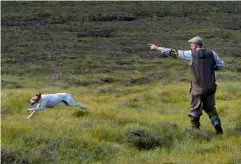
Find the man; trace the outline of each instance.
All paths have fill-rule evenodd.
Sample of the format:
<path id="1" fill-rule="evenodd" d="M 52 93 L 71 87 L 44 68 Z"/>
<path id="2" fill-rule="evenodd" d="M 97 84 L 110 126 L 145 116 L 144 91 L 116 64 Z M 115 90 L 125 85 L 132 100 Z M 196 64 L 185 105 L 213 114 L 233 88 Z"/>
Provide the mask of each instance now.
<path id="1" fill-rule="evenodd" d="M 196 36 L 188 41 L 190 44 L 191 50 L 181 51 L 183 50 L 176 50 L 172 48 L 159 47 L 154 44 L 149 44 L 150 49 L 161 51 L 162 54 L 169 55 L 175 58 L 182 59 L 188 61 L 191 69 L 192 75 L 192 80 L 190 92 L 190 103 L 191 107 L 188 115 L 191 119 L 192 128 L 199 129 L 200 125 L 200 117 L 202 114 L 202 108 L 206 112 L 211 120 L 211 122 L 215 129 L 217 134 L 222 134 L 223 132 L 221 125 L 221 122 L 215 107 L 215 94 L 216 90 L 215 75 L 215 70 L 220 70 L 224 68 L 224 63 L 219 57 L 216 52 L 203 48 L 203 40 L 200 36 Z"/>

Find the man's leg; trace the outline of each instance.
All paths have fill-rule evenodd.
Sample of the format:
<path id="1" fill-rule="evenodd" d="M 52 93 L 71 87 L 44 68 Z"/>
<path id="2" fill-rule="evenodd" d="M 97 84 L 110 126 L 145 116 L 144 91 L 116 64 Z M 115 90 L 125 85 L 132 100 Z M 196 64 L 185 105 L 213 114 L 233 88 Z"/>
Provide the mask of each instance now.
<path id="1" fill-rule="evenodd" d="M 201 95 L 194 95 L 190 94 L 190 111 L 188 115 L 191 119 L 191 124 L 193 128 L 195 128 L 199 129 L 200 125 L 200 117 L 202 114 L 202 106 Z"/>
<path id="2" fill-rule="evenodd" d="M 216 134 L 222 134 L 223 132 L 221 124 L 221 121 L 215 107 L 215 93 L 213 94 L 207 95 L 203 95 L 202 99 L 203 103 L 203 109 L 208 115 L 211 120 L 211 122 L 214 127 L 216 131 Z"/>

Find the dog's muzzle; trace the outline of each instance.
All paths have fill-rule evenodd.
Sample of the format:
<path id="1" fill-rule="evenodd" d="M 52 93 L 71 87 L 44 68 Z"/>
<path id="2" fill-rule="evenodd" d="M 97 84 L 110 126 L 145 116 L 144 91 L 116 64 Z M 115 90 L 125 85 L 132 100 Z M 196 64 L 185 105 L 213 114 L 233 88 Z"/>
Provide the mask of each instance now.
<path id="1" fill-rule="evenodd" d="M 32 106 L 36 103 L 33 102 L 32 104 L 29 99 L 27 102 L 30 103 L 31 107 Z"/>

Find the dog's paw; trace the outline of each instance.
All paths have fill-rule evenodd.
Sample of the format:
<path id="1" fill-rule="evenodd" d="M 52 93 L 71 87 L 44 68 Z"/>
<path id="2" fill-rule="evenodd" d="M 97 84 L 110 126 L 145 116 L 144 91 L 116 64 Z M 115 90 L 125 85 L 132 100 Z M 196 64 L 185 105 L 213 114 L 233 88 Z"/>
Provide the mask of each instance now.
<path id="1" fill-rule="evenodd" d="M 27 109 L 27 112 L 31 112 L 33 110 L 31 109 Z"/>
<path id="2" fill-rule="evenodd" d="M 83 110 L 87 109 L 84 105 L 82 108 Z"/>

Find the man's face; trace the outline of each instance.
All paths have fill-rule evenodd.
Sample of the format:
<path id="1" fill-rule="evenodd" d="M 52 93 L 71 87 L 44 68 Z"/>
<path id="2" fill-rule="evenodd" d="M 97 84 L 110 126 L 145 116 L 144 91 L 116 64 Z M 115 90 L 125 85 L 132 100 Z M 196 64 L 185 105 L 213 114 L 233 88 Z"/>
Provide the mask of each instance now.
<path id="1" fill-rule="evenodd" d="M 198 47 L 199 46 L 195 43 L 190 43 L 190 47 L 192 51 L 195 51 Z"/>

